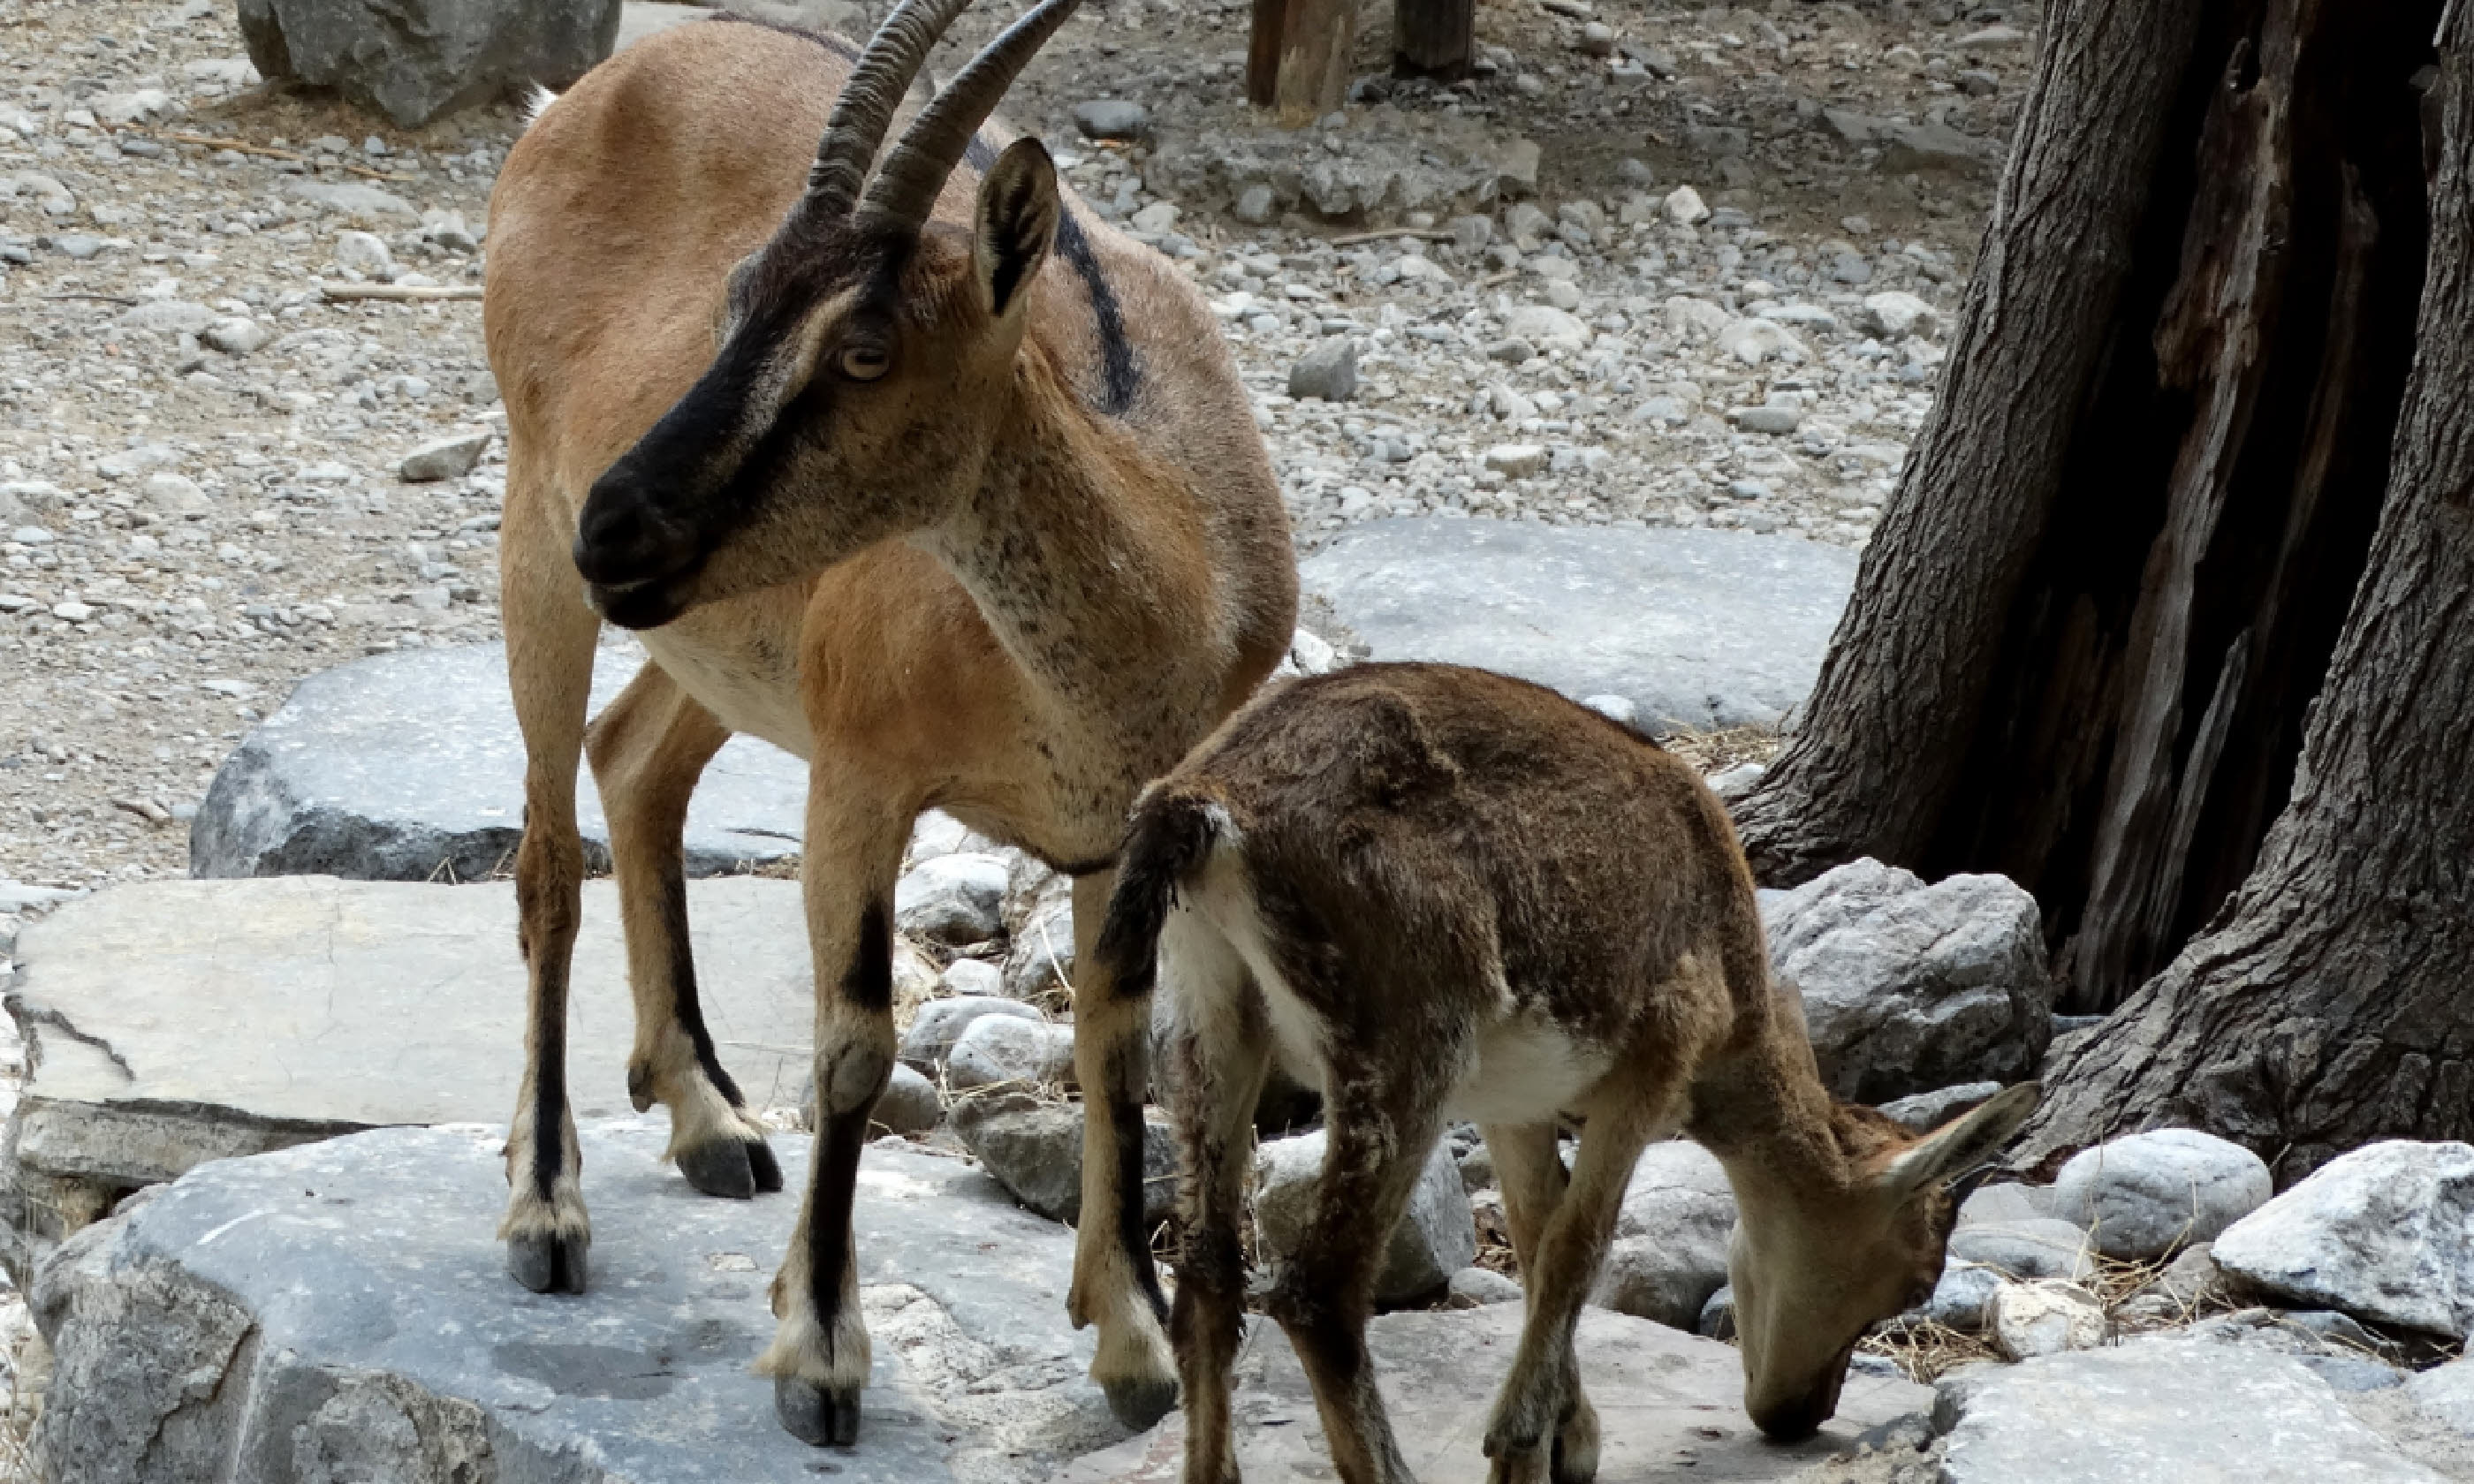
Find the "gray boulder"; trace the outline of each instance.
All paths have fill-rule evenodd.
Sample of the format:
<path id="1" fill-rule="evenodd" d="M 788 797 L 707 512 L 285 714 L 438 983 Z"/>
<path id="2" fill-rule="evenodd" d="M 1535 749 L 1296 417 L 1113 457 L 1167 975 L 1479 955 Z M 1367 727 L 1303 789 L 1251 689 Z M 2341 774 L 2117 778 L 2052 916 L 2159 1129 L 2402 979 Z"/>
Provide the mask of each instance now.
<path id="1" fill-rule="evenodd" d="M 2191 1242 L 2210 1241 L 2239 1219 L 2265 1204 L 2274 1192 L 2268 1165 L 2253 1152 L 2214 1136 L 2191 1129 L 2164 1129 L 2132 1136 L 2081 1151 L 2065 1164 L 2054 1184 L 2055 1213 L 2091 1230 L 2096 1250 L 2110 1257 L 2144 1261 L 2164 1256 Z"/>
<path id="2" fill-rule="evenodd" d="M 1947 1248 L 1952 1257 L 1994 1269 L 2013 1281 L 2054 1279 L 2082 1283 L 2093 1277 L 2094 1267 L 2085 1232 L 2070 1222 L 2050 1218 L 1965 1224 L 1954 1229 Z"/>
<path id="3" fill-rule="evenodd" d="M 1355 343 L 1346 336 L 1332 336 L 1321 342 L 1293 364 L 1288 380 L 1288 395 L 1299 398 L 1317 398 L 1333 403 L 1353 399 L 1357 384 L 1357 360 Z"/>
<path id="4" fill-rule="evenodd" d="M 2108 1348 L 2057 1354 L 2010 1367 L 1972 1367 L 1938 1383 L 1933 1424 L 1944 1436 L 1940 1484 L 2437 1484 L 2441 1476 L 2408 1458 L 2349 1411 L 2326 1383 L 2295 1358 L 2183 1336 L 2140 1338 Z"/>
<path id="5" fill-rule="evenodd" d="M 1975 1109 L 2001 1090 L 2001 1082 L 1979 1081 L 1911 1095 L 1881 1104 L 1878 1110 L 1914 1134 L 1925 1134 Z"/>
<path id="6" fill-rule="evenodd" d="M 1073 1225 L 1080 1215 L 1083 1116 L 1079 1106 L 1032 1106 L 1028 1099 L 999 1095 L 959 1101 L 952 1118 L 955 1132 L 994 1179 L 1023 1206 L 1044 1217 Z M 1146 1118 L 1144 1153 L 1146 1224 L 1163 1222 L 1176 1208 L 1178 1162 L 1173 1129 L 1159 1118 Z"/>
<path id="7" fill-rule="evenodd" d="M 945 1066 L 947 1087 L 958 1092 L 1004 1086 L 1029 1090 L 1072 1085 L 1075 1076 L 1073 1026 L 1005 1016 L 983 1016 L 974 1018 L 956 1041 Z"/>
<path id="8" fill-rule="evenodd" d="M 2407 1394 L 2419 1409 L 2467 1440 L 2474 1441 L 2474 1359 L 2462 1358 L 2415 1376 L 2406 1383 Z"/>
<path id="9" fill-rule="evenodd" d="M 1525 1292 L 1517 1281 L 1492 1270 L 1471 1266 L 1454 1273 L 1448 1281 L 1449 1304 L 1452 1308 L 1472 1308 L 1493 1304 L 1521 1302 Z"/>
<path id="10" fill-rule="evenodd" d="M 1977 1333 L 1987 1328 L 1990 1316 L 1989 1304 L 2006 1281 L 1999 1270 L 1972 1262 L 1954 1259 L 1948 1261 L 1931 1296 L 1914 1312 L 1920 1317 L 1963 1333 Z"/>
<path id="11" fill-rule="evenodd" d="M 620 0 L 240 0 L 237 19 L 252 61 L 263 76 L 337 88 L 349 99 L 408 129 L 531 84 L 563 88 L 613 52 L 621 17 Z"/>
<path id="12" fill-rule="evenodd" d="M 1617 1218 L 1616 1233 L 1590 1300 L 1601 1306 L 1685 1329 L 1693 1329 L 1711 1296 L 1728 1282 L 1728 1247 L 1737 1217 L 1736 1203 L 1718 1160 L 1695 1142 L 1675 1140 L 1650 1146 L 1635 1168 Z"/>
<path id="13" fill-rule="evenodd" d="M 898 1046 L 898 1060 L 931 1078 L 941 1074 L 956 1043 L 974 1021 L 988 1016 L 1011 1017 L 1035 1022 L 1045 1018 L 1036 1008 L 1000 997 L 958 996 L 922 1004 Z"/>
<path id="14" fill-rule="evenodd" d="M 934 1084 L 910 1066 L 897 1063 L 872 1114 L 871 1122 L 897 1136 L 929 1132 L 941 1121 L 943 1112 L 940 1095 Z"/>
<path id="15" fill-rule="evenodd" d="M 896 883 L 895 923 L 904 933 L 958 945 L 980 943 L 1003 935 L 1002 908 L 1007 878 L 1007 862 L 996 854 L 967 851 L 934 857 L 910 869 Z"/>
<path id="16" fill-rule="evenodd" d="M 1008 998 L 1029 1001 L 1065 993 L 1075 971 L 1074 924 L 1071 904 L 1065 902 L 1033 911 L 1011 936 L 1002 972 L 1002 991 Z"/>
<path id="17" fill-rule="evenodd" d="M 1425 659 L 1474 665 L 1520 676 L 1576 698 L 1612 694 L 1631 699 L 1640 724 L 1653 730 L 1776 724 L 1807 695 L 1852 586 L 1854 554 L 1815 543 L 1721 531 L 1562 528 L 1527 523 L 1418 517 L 1369 522 L 1347 529 L 1300 565 L 1308 604 L 1370 647 L 1372 659 Z"/>
<path id="18" fill-rule="evenodd" d="M 2037 904 L 2029 894 L 1999 875 L 1955 875 L 1929 886 L 1906 871 L 1865 858 L 1837 868 L 1792 891 L 1759 893 L 1776 972 L 1797 985 L 1823 1078 L 1842 1096 L 1872 1103 L 1975 1080 L 2016 1081 L 2033 1072 L 2051 1034 L 2052 982 L 2048 969 Z"/>
<path id="19" fill-rule="evenodd" d="M 658 1116 L 582 1125 L 585 1193 L 594 1212 L 593 1286 L 583 1297 L 523 1295 L 505 1279 L 495 1225 L 506 1192 L 498 1129 L 391 1130 L 202 1168 L 124 1216 L 90 1227 L 64 1244 L 33 1291 L 35 1317 L 56 1353 L 55 1382 L 32 1448 L 47 1477 L 83 1484 L 185 1484 L 222 1478 L 306 1484 L 662 1484 L 811 1478 L 820 1455 L 775 1424 L 770 1385 L 748 1371 L 775 1330 L 765 1292 L 791 1233 L 792 1195 L 718 1201 L 691 1195 L 659 1161 L 667 1133 Z M 1123 1436 L 1085 1373 L 1094 1341 L 1065 1319 L 1073 1238 L 1025 1212 L 964 1162 L 881 1144 L 865 1152 L 854 1213 L 862 1299 L 876 1342 L 861 1448 L 833 1455 L 837 1479 L 867 1484 L 989 1481 L 984 1460 L 1002 1457 L 1031 1479 Z M 774 1142 L 791 1192 L 806 1184 L 809 1139 L 778 1135 Z"/>
<path id="20" fill-rule="evenodd" d="M 2227 1229 L 2212 1247 L 2218 1266 L 2259 1291 L 2297 1304 L 2335 1308 L 2363 1319 L 2460 1337 L 2474 1335 L 2474 1145 L 2390 1139 L 2341 1156 Z"/>
<path id="21" fill-rule="evenodd" d="M 1453 1273 L 1472 1264 L 1477 1251 L 1473 1214 L 1446 1141 L 1436 1141 L 1403 1216 L 1392 1233 L 1374 1296 L 1378 1304 L 1396 1304 L 1422 1299 L 1444 1288 Z M 1311 1213 L 1325 1153 L 1326 1133 L 1321 1131 L 1262 1142 L 1256 1151 L 1254 1205 L 1258 1258 L 1275 1269 L 1294 1252 Z"/>
<path id="22" fill-rule="evenodd" d="M 373 880 L 485 880 L 511 859 L 521 833 L 524 754 L 508 695 L 502 646 L 404 649 L 310 676 L 232 752 L 216 774 L 190 831 L 190 874 L 201 877 L 326 874 Z M 731 874 L 797 854 L 803 833 L 807 767 L 789 754 L 751 737 L 734 737 L 707 767 L 691 803 L 685 840 L 687 873 L 695 876 Z M 596 710 L 616 698 L 643 662 L 640 652 L 607 647 L 597 654 L 591 703 Z M 589 772 L 580 770 L 576 808 L 590 861 L 607 869 L 608 826 Z"/>

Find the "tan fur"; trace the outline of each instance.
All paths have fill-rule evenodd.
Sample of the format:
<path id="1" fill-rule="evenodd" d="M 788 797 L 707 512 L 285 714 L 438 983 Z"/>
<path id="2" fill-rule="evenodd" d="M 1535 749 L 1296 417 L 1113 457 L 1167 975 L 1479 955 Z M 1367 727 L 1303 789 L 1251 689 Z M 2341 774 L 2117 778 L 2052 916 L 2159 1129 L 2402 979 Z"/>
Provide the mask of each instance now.
<path id="1" fill-rule="evenodd" d="M 1743 1208 L 1732 1266 L 1753 1420 L 1783 1438 L 1807 1435 L 1831 1414 L 1850 1348 L 1868 1326 L 1921 1299 L 1938 1276 L 1953 1214 L 1945 1184 L 1998 1146 L 2035 1101 L 2025 1087 L 1919 1140 L 1872 1110 L 1835 1103 L 1820 1083 L 1799 1012 L 1770 982 L 1752 881 L 1723 807 L 1689 767 L 1637 734 L 1535 685 L 1484 672 L 1428 665 L 1370 665 L 1273 689 L 1225 724 L 1140 804 L 1099 957 L 1133 989 L 1152 943 L 1183 1029 L 1178 1116 L 1195 1189 L 1174 1322 L 1188 1401 L 1187 1484 L 1229 1484 L 1237 1475 L 1225 1400 L 1244 1281 L 1234 1231 L 1245 1153 L 1240 1130 L 1269 1055 L 1310 1044 L 1326 1101 L 1329 1147 L 1311 1219 L 1266 1304 L 1298 1348 L 1347 1484 L 1398 1484 L 1408 1477 L 1375 1389 L 1363 1333 L 1386 1237 L 1447 1117 L 1482 1106 L 1528 1294 L 1528 1322 L 1485 1438 L 1494 1480 L 1579 1484 L 1595 1473 L 1599 1424 L 1579 1384 L 1572 1334 L 1602 1262 L 1633 1166 L 1647 1142 L 1684 1133 L 1719 1156 Z M 1586 1124 L 1569 1178 L 1556 1156 L 1558 1116 Z"/>
<path id="2" fill-rule="evenodd" d="M 1043 156 L 1007 155 L 1022 231 L 1071 212 L 1115 296 L 1141 381 L 1131 405 L 1109 413 L 1095 297 L 1055 250 L 1007 305 L 987 286 L 1004 254 L 974 239 L 994 209 L 969 166 L 958 170 L 891 282 L 892 371 L 879 381 L 851 380 L 840 358 L 866 334 L 866 275 L 805 302 L 757 410 L 787 421 L 803 387 L 832 380 L 831 417 L 798 450 L 789 488 L 731 527 L 677 585 L 681 610 L 642 634 L 653 661 L 591 730 L 591 757 L 611 826 L 639 1020 L 630 1092 L 671 1110 L 673 1159 L 732 1194 L 771 1167 L 759 1128 L 698 1061 L 686 984 L 679 832 L 697 773 L 731 731 L 762 735 L 812 765 L 803 879 L 817 988 L 818 1168 L 776 1289 L 782 1328 L 763 1362 L 786 1409 L 818 1404 L 852 1427 L 867 1358 L 853 1269 L 810 1272 L 818 1205 L 847 1212 L 850 1171 L 829 1169 L 828 1147 L 864 1120 L 892 1065 L 891 1013 L 865 993 L 904 845 L 916 813 L 934 805 L 1082 877 L 1094 922 L 1134 794 L 1249 695 L 1285 652 L 1295 616 L 1295 570 L 1278 491 L 1231 362 L 1201 299 L 1167 261 L 1108 228 L 1055 185 Z M 525 1089 L 509 1145 L 511 1260 L 529 1283 L 580 1287 L 584 1215 L 570 1149 L 553 1200 L 527 1180 L 553 1083 L 583 861 L 570 807 L 598 613 L 626 588 L 587 588 L 570 550 L 624 462 L 740 330 L 733 269 L 774 299 L 835 252 L 864 268 L 869 244 L 836 225 L 785 227 L 848 63 L 815 39 L 722 19 L 675 28 L 628 49 L 546 106 L 511 154 L 494 194 L 485 318 L 491 359 L 508 408 L 510 455 L 501 565 L 512 689 L 526 740 L 528 814 L 517 869 L 533 997 Z M 1097 1375 L 1136 1412 L 1163 1406 L 1175 1381 L 1140 1272 L 1092 1224 L 1079 1242 L 1073 1313 L 1104 1328 Z M 1086 1013 L 1077 1054 L 1140 1073 L 1142 1027 Z M 1085 1209 L 1116 1208 L 1116 1165 L 1087 1166 Z M 765 428 L 716 428 L 715 459 L 740 460 Z M 1108 1147 L 1116 1114 L 1095 1096 L 1091 1137 Z M 701 519 L 690 490 L 653 489 L 657 498 Z M 560 1279 L 566 1241 L 574 1242 L 575 1281 Z"/>

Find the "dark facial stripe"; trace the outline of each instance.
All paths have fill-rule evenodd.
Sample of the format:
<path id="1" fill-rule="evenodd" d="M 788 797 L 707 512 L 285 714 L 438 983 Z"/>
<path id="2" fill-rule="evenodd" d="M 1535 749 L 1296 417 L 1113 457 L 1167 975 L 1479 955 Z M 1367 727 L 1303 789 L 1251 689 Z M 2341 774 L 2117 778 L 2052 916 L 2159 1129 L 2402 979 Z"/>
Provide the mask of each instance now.
<path id="1" fill-rule="evenodd" d="M 872 1109 L 866 1106 L 830 1118 L 817 1140 L 808 1230 L 810 1292 L 817 1321 L 830 1348 L 842 1294 L 841 1275 L 852 1255 L 851 1227 L 856 1177 Z"/>
<path id="2" fill-rule="evenodd" d="M 1081 279 L 1092 302 L 1102 357 L 1104 391 L 1099 410 L 1112 416 L 1124 416 L 1138 390 L 1138 374 L 1129 342 L 1126 337 L 1120 305 L 1097 260 L 1092 245 L 1070 210 L 1061 210 L 1055 237 L 1056 249 Z"/>
<path id="3" fill-rule="evenodd" d="M 861 917 L 858 946 L 841 984 L 842 993 L 855 1006 L 870 1012 L 889 1011 L 891 1003 L 891 909 L 889 903 L 880 901 L 870 905 Z"/>
<path id="4" fill-rule="evenodd" d="M 687 897 L 682 859 L 667 857 L 661 862 L 662 919 L 665 932 L 669 941 L 669 967 L 673 1017 L 690 1038 L 699 1065 L 715 1087 L 734 1108 L 744 1107 L 741 1091 L 718 1061 L 711 1035 L 702 1017 L 687 914 Z"/>

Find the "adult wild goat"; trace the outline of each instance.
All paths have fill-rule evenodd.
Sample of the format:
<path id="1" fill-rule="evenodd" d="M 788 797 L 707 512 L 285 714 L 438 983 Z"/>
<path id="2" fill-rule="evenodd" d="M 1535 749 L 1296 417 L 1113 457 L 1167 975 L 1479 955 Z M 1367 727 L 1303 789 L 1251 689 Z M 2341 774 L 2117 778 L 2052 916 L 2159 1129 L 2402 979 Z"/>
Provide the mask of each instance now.
<path id="1" fill-rule="evenodd" d="M 758 734 L 811 763 L 802 879 L 815 986 L 816 1155 L 792 1243 L 773 1285 L 778 1332 L 761 1360 L 785 1426 L 813 1443 L 852 1443 L 871 1350 L 857 1300 L 851 1202 L 869 1114 L 895 1060 L 890 987 L 892 890 L 915 815 L 934 805 L 1073 874 L 1083 945 L 1101 920 L 1129 803 L 1271 672 L 1292 636 L 1297 588 L 1282 503 L 1241 386 L 1206 304 L 1165 259 L 1108 229 L 1061 189 L 1046 151 L 983 124 L 1021 65 L 1077 7 L 1045 0 L 964 66 L 867 174 L 899 104 L 962 0 L 905 0 L 866 46 L 717 15 L 634 45 L 547 105 L 511 153 L 495 193 L 484 323 L 510 425 L 501 583 L 511 686 L 526 747 L 525 826 L 515 873 L 530 991 L 525 1073 L 506 1152 L 512 1193 L 502 1228 L 512 1275 L 534 1290 L 582 1290 L 590 1243 L 565 1068 L 566 1004 L 584 863 L 573 809 L 579 749 L 588 752 L 610 822 L 638 1028 L 626 1076 L 636 1106 L 669 1109 L 672 1161 L 697 1189 L 731 1197 L 781 1186 L 781 1173 L 702 1021 L 690 948 L 680 838 L 697 775 L 732 731 Z M 1147 1424 L 1174 1402 L 1175 1371 L 1143 1231 L 1083 1226 L 1069 1309 L 1103 1329 L 1094 1372 L 1128 1420 Z M 1128 1167 L 1140 1179 L 1146 1025 L 1089 976 L 1076 1056 L 1088 1103 L 1084 1209 L 1109 1212 Z M 603 621 L 641 631 L 652 660 L 587 730 L 586 695 Z"/>
<path id="2" fill-rule="evenodd" d="M 1329 1145 L 1311 1214 L 1268 1300 L 1308 1373 L 1341 1477 L 1350 1484 L 1408 1484 L 1363 1338 L 1382 1254 L 1445 1119 L 1475 1118 L 1494 1158 L 1529 1301 L 1524 1332 L 1484 1439 L 1497 1484 L 1584 1484 L 1597 1470 L 1598 1420 L 1580 1387 L 1572 1340 L 1637 1158 L 1648 1142 L 1683 1132 L 1719 1156 L 1742 1209 L 1730 1261 L 1752 1419 L 1769 1435 L 1801 1439 L 1831 1416 L 1852 1349 L 1868 1325 L 1922 1301 L 1937 1281 L 1953 1214 L 1946 1185 L 2006 1139 L 2038 1097 L 2023 1085 L 1920 1140 L 1876 1111 L 1835 1102 L 1821 1083 L 1797 1003 L 1773 990 L 1752 880 L 1723 807 L 1689 767 L 1630 730 L 1527 682 L 1467 668 L 1368 665 L 1273 689 L 1231 719 L 1138 804 L 1098 955 L 1114 996 L 1147 999 L 1156 971 L 1179 1002 L 1176 1110 L 1187 1163 L 1188 1223 L 1172 1324 L 1185 1390 L 1185 1484 L 1231 1484 L 1238 1476 L 1227 1401 L 1246 1293 L 1238 1229 L 1253 1105 L 1273 1059 L 1324 1093 Z M 1568 1180 L 1556 1144 L 1561 1114 L 1586 1120 Z"/>

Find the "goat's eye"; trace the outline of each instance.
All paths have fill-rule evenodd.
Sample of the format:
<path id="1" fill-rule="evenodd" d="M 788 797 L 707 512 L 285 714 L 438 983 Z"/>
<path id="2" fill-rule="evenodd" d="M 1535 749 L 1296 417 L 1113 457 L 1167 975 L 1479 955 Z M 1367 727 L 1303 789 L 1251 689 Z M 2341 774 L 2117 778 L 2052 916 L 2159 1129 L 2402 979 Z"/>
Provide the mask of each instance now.
<path id="1" fill-rule="evenodd" d="M 883 348 L 872 346 L 850 346 L 841 350 L 838 360 L 839 369 L 845 376 L 858 381 L 872 381 L 885 375 L 889 369 L 890 357 Z"/>

